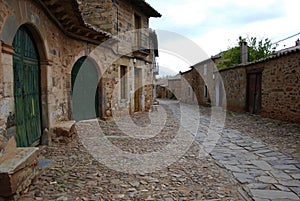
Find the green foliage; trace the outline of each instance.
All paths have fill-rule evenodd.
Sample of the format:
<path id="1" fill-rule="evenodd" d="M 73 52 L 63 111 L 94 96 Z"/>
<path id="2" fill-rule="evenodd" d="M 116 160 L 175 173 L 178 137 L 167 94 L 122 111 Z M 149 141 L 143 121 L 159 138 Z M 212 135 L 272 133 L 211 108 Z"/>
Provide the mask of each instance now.
<path id="1" fill-rule="evenodd" d="M 225 51 L 221 54 L 222 60 L 217 66 L 220 69 L 225 68 L 236 65 L 240 63 L 241 63 L 240 48 L 240 44 L 243 42 L 247 42 L 248 46 L 248 61 L 250 62 L 265 58 L 271 55 L 275 52 L 276 46 L 273 46 L 271 40 L 267 38 L 259 40 L 258 41 L 256 37 L 251 37 L 243 38 L 240 36 L 238 40 L 238 45 L 234 47 L 229 47 L 227 51 Z"/>

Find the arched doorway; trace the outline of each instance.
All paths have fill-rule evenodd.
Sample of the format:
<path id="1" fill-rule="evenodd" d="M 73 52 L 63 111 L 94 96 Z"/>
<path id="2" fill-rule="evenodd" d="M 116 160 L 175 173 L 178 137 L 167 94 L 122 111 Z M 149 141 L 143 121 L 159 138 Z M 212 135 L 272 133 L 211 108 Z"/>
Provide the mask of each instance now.
<path id="1" fill-rule="evenodd" d="M 98 73 L 96 65 L 93 60 L 87 57 L 81 57 L 74 65 L 71 73 L 72 85 L 72 109 L 73 119 L 77 121 L 91 119 L 99 117 L 99 102 L 100 95 L 99 97 L 98 77 Z"/>
<path id="2" fill-rule="evenodd" d="M 13 41 L 13 46 L 15 53 L 13 56 L 14 87 L 15 118 L 16 130 L 16 139 L 17 145 L 22 147 L 29 146 L 33 144 L 40 139 L 41 133 L 41 123 L 40 100 L 40 68 L 39 55 L 36 46 L 32 37 L 27 27 L 23 25 L 18 29 Z"/>

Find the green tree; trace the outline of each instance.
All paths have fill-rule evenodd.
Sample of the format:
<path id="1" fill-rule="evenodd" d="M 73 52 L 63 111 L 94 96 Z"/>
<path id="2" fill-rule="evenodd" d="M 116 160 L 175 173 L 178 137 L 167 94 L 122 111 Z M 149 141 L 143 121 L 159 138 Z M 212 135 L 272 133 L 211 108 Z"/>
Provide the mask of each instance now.
<path id="1" fill-rule="evenodd" d="M 240 63 L 241 63 L 240 48 L 240 44 L 243 42 L 247 42 L 248 48 L 248 61 L 250 62 L 265 58 L 273 54 L 274 54 L 276 48 L 277 47 L 272 44 L 271 40 L 267 38 L 259 40 L 258 41 L 256 37 L 251 37 L 243 38 L 240 36 L 238 40 L 238 45 L 234 47 L 229 47 L 227 51 L 224 51 L 221 55 L 222 61 L 216 66 L 220 69 L 225 68 L 236 65 Z"/>

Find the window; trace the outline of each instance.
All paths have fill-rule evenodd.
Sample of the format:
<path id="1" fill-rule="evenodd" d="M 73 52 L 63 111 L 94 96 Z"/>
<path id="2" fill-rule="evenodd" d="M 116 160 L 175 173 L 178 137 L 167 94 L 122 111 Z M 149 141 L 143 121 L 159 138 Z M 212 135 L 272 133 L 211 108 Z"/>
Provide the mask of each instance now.
<path id="1" fill-rule="evenodd" d="M 204 97 L 207 98 L 208 96 L 208 89 L 206 84 L 204 87 Z"/>
<path id="2" fill-rule="evenodd" d="M 121 99 L 126 99 L 127 97 L 126 91 L 127 85 L 127 78 L 126 73 L 127 67 L 125 66 L 120 66 L 120 79 L 121 83 L 120 81 L 121 95 Z"/>
<path id="3" fill-rule="evenodd" d="M 138 48 L 140 45 L 140 36 L 141 38 L 140 34 L 140 30 L 142 25 L 141 24 L 141 17 L 135 14 L 134 16 L 135 36 L 135 41 Z"/>

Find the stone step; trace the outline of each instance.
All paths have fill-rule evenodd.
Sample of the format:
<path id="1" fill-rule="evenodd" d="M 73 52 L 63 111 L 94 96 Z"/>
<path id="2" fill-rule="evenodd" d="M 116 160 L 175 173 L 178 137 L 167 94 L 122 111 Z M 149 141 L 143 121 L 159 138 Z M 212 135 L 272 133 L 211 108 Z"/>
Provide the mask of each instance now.
<path id="1" fill-rule="evenodd" d="M 72 120 L 70 121 L 65 121 L 56 123 L 51 130 L 57 135 L 55 136 L 59 136 L 70 137 L 76 132 L 75 125 L 76 122 Z"/>
<path id="2" fill-rule="evenodd" d="M 19 193 L 25 189 L 29 186 L 36 175 L 38 168 L 38 148 L 34 147 L 29 147 L 25 148 L 17 148 L 15 154 L 11 157 L 7 158 L 6 160 L 1 162 L 0 167 L 0 196 L 5 197 L 9 197 Z"/>

